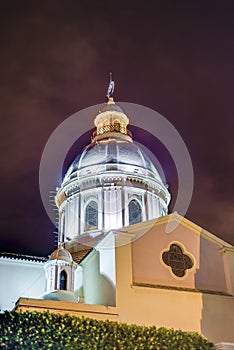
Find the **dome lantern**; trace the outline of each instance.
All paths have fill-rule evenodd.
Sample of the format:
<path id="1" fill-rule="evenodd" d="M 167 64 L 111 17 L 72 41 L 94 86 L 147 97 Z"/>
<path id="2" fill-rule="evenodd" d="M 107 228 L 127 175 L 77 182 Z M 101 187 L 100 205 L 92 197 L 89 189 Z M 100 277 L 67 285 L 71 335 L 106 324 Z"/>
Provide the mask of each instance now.
<path id="1" fill-rule="evenodd" d="M 114 82 L 110 75 L 110 81 L 107 93 L 108 100 L 102 107 L 99 112 L 94 119 L 94 123 L 96 127 L 96 130 L 93 135 L 92 142 L 105 138 L 112 136 L 114 135 L 109 133 L 117 133 L 116 137 L 128 139 L 130 141 L 132 140 L 131 135 L 127 129 L 127 125 L 129 124 L 129 119 L 127 116 L 119 106 L 115 104 L 113 97 L 114 87 Z"/>

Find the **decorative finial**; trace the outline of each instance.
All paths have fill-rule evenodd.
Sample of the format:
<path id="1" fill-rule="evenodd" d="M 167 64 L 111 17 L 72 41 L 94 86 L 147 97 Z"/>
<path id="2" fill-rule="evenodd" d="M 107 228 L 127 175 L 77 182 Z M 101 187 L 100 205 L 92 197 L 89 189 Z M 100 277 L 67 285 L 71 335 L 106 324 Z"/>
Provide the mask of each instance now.
<path id="1" fill-rule="evenodd" d="M 107 95 L 106 95 L 108 99 L 112 98 L 113 96 L 115 84 L 113 80 L 112 79 L 112 74 L 110 71 L 110 80 L 107 92 Z"/>

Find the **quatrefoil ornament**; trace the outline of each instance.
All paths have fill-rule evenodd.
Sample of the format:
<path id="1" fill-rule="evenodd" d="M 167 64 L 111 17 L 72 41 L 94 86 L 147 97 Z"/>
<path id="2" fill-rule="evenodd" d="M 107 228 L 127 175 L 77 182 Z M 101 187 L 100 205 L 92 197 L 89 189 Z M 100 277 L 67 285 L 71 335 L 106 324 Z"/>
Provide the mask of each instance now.
<path id="1" fill-rule="evenodd" d="M 165 264 L 170 267 L 173 274 L 178 277 L 184 277 L 186 273 L 187 270 L 192 268 L 194 264 L 192 260 L 188 255 L 184 253 L 182 248 L 177 244 L 173 243 L 172 245 L 171 243 L 169 250 L 162 253 L 162 259 Z"/>

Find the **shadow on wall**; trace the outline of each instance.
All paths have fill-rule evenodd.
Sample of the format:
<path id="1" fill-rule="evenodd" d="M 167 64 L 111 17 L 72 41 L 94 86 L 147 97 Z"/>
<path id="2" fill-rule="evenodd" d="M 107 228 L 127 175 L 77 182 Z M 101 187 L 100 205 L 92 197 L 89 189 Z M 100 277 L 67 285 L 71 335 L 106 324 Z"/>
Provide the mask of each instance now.
<path id="1" fill-rule="evenodd" d="M 112 306 L 116 306 L 115 296 L 116 298 L 115 288 L 113 284 L 108 278 L 103 275 L 99 274 L 100 282 L 104 291 L 103 296 L 105 296 L 105 298 L 100 298 L 100 300 L 99 304 L 102 305 Z"/>
<path id="2" fill-rule="evenodd" d="M 234 298 L 230 296 L 224 296 L 208 294 L 203 294 L 202 299 L 203 307 L 202 311 L 201 328 L 201 332 L 206 338 L 211 339 L 214 343 L 223 342 L 229 342 L 234 343 Z"/>
<path id="3" fill-rule="evenodd" d="M 82 266 L 83 270 L 83 288 L 84 304 L 92 304 L 110 306 L 116 306 L 116 292 L 115 287 L 111 280 L 106 276 L 100 273 L 100 256 L 98 251 L 93 250 L 92 255 L 88 259 Z"/>
<path id="4" fill-rule="evenodd" d="M 80 300 L 82 300 L 82 303 L 84 298 L 84 293 L 83 286 L 82 286 L 78 289 L 77 289 L 74 291 L 75 299 L 79 301 Z"/>
<path id="5" fill-rule="evenodd" d="M 215 343 L 220 342 L 234 342 L 234 297 L 227 295 L 227 286 L 225 276 L 223 256 L 220 252 L 220 245 L 207 239 L 200 235 L 200 255 L 198 268 L 195 275 L 195 288 L 204 291 L 202 295 L 201 333 L 206 337 Z"/>

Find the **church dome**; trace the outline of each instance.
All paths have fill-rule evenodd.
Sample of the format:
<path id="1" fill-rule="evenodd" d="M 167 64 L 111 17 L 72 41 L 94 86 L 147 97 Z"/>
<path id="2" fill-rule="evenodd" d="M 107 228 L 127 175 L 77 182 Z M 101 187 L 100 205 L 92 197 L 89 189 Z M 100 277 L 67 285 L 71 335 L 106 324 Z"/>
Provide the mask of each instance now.
<path id="1" fill-rule="evenodd" d="M 85 174 L 85 169 L 88 169 L 89 174 L 97 174 L 100 172 L 104 171 L 108 172 L 109 169 L 111 172 L 116 164 L 116 169 L 129 174 L 135 174 L 140 173 L 146 177 L 149 177 L 161 182 L 162 181 L 156 168 L 141 147 L 140 147 L 135 143 L 131 141 L 111 137 L 109 138 L 98 141 L 87 146 L 80 155 L 78 155 L 69 168 L 64 179 L 64 182 L 75 177 L 76 172 L 79 171 L 80 175 Z"/>
<path id="2" fill-rule="evenodd" d="M 51 254 L 50 259 L 51 260 L 62 260 L 67 262 L 72 263 L 73 261 L 72 257 L 69 251 L 64 248 L 62 244 L 60 244 L 58 248 Z"/>
<path id="3" fill-rule="evenodd" d="M 91 174 L 94 175 L 105 172 L 107 173 L 114 170 L 119 171 L 128 175 L 135 175 L 139 174 L 146 178 L 151 178 L 161 183 L 162 181 L 160 175 L 150 159 L 139 145 L 133 142 L 131 134 L 127 129 L 129 118 L 123 111 L 114 101 L 112 97 L 109 97 L 108 102 L 103 105 L 94 119 L 94 123 L 96 127 L 91 144 L 85 147 L 85 148 L 81 154 L 77 156 L 69 168 L 64 178 L 63 183 L 64 184 L 68 181 L 78 177 L 81 178 Z"/>
<path id="4" fill-rule="evenodd" d="M 55 200 L 59 210 L 59 221 L 60 241 L 75 242 L 79 236 L 91 232 L 102 232 L 123 227 L 159 217 L 167 214 L 170 198 L 170 194 L 159 173 L 147 153 L 143 148 L 133 141 L 131 134 L 128 130 L 129 119 L 122 109 L 114 102 L 113 97 L 107 94 L 108 100 L 100 109 L 94 119 L 95 129 L 91 142 L 73 162 L 70 166 L 56 195 Z"/>

